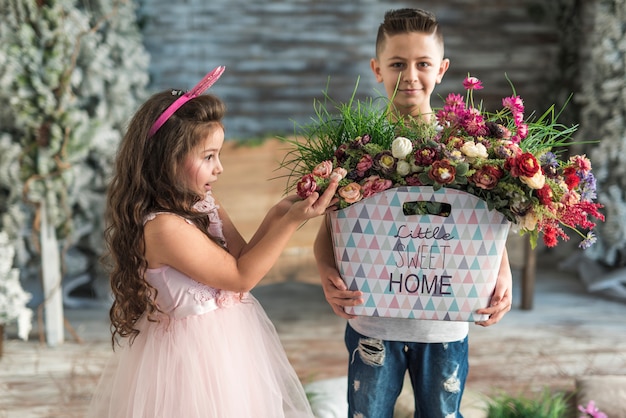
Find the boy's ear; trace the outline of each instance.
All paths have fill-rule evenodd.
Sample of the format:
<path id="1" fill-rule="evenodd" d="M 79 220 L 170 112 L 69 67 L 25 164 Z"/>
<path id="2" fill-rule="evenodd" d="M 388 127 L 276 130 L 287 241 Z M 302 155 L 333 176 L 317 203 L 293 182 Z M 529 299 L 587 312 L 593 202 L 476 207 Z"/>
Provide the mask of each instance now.
<path id="1" fill-rule="evenodd" d="M 448 70 L 450 64 L 450 60 L 446 58 L 444 58 L 441 62 L 437 76 L 436 81 L 437 84 L 440 84 L 446 71 Z"/>
<path id="2" fill-rule="evenodd" d="M 372 58 L 370 62 L 370 66 L 372 71 L 376 78 L 377 82 L 379 82 L 379 83 L 383 81 L 383 78 L 380 70 L 380 66 L 376 58 Z"/>

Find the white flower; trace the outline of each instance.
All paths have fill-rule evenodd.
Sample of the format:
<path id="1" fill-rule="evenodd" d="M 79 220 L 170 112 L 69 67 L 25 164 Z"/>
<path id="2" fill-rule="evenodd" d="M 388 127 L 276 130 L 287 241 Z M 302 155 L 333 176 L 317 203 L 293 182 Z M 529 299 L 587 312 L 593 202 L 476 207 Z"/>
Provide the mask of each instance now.
<path id="1" fill-rule="evenodd" d="M 404 177 L 408 175 L 411 171 L 411 164 L 404 160 L 400 160 L 397 164 L 396 170 L 399 175 Z"/>
<path id="2" fill-rule="evenodd" d="M 545 184 L 545 177 L 541 171 L 539 170 L 531 177 L 521 176 L 519 177 L 521 181 L 530 187 L 530 188 L 538 190 L 543 188 Z"/>
<path id="3" fill-rule="evenodd" d="M 517 217 L 518 222 L 517 223 L 517 227 L 524 230 L 533 231 L 536 227 L 539 220 L 537 216 L 532 212 L 528 212 L 526 215 Z"/>
<path id="4" fill-rule="evenodd" d="M 413 149 L 412 143 L 408 138 L 404 137 L 396 137 L 393 141 L 391 147 L 392 154 L 394 158 L 401 159 L 405 158 Z"/>
<path id="5" fill-rule="evenodd" d="M 468 141 L 463 144 L 461 148 L 460 147 L 461 152 L 469 158 L 488 158 L 488 153 L 486 148 L 483 144 L 479 143 L 475 143 L 474 141 Z"/>

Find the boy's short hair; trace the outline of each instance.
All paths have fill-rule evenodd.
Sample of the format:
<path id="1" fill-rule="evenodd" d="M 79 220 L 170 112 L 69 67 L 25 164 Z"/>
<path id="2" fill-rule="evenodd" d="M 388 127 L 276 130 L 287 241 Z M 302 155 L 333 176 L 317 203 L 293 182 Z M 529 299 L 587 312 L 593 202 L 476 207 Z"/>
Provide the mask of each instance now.
<path id="1" fill-rule="evenodd" d="M 409 8 L 402 8 L 404 9 L 389 10 L 385 13 L 383 22 L 379 25 L 376 42 L 376 54 L 378 57 L 384 45 L 386 37 L 406 33 L 417 32 L 435 35 L 443 50 L 444 43 L 437 19 L 433 13 L 421 9 Z"/>

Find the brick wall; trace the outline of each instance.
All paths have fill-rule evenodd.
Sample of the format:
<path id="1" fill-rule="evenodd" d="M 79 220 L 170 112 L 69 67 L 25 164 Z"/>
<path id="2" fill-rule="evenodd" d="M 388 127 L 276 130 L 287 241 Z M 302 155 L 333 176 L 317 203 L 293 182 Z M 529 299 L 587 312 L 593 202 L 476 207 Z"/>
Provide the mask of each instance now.
<path id="1" fill-rule="evenodd" d="M 259 0 L 255 1 L 233 0 L 139 0 L 145 44 L 151 55 L 151 91 L 172 87 L 189 88 L 211 68 L 222 64 L 227 66 L 227 73 L 212 89 L 228 104 L 227 135 L 228 139 L 245 139 L 273 134 L 293 133 L 293 121 L 306 122 L 313 114 L 313 98 L 320 98 L 329 78 L 331 97 L 342 101 L 349 98 L 360 75 L 359 97 L 383 91 L 375 82 L 369 69 L 378 25 L 387 9 L 411 6 L 430 10 L 437 14 L 444 31 L 447 57 L 451 59 L 451 68 L 435 93 L 444 96 L 450 91 L 462 92 L 461 82 L 468 72 L 482 79 L 486 87 L 480 94 L 489 108 L 499 107 L 501 98 L 511 93 L 505 72 L 525 99 L 528 108 L 545 109 L 546 92 L 551 90 L 558 54 L 558 35 L 552 17 L 551 2 L 523 0 L 461 0 L 412 2 L 363 0 L 341 2 L 333 0 Z"/>

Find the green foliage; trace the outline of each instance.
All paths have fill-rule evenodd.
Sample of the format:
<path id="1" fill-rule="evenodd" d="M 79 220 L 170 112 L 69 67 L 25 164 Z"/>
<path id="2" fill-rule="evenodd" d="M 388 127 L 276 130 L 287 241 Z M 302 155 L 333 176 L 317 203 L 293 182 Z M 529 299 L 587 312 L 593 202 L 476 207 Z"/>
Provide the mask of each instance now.
<path id="1" fill-rule="evenodd" d="M 5 105 L 0 110 L 0 127 L 21 149 L 20 158 L 11 164 L 19 164 L 19 183 L 5 183 L 8 179 L 0 178 L 0 187 L 10 187 L 9 200 L 4 206 L 16 205 L 21 198 L 36 204 L 46 199 L 50 211 L 49 220 L 55 226 L 60 237 L 68 237 L 72 230 L 86 225 L 75 225 L 74 211 L 86 202 L 84 188 L 103 188 L 123 127 L 148 81 L 147 70 L 148 61 L 135 20 L 133 0 L 97 0 L 86 3 L 74 0 L 18 1 L 0 0 L 0 8 L 3 12 L 0 22 L 0 57 L 0 99 Z M 82 192 L 83 197 L 78 203 L 72 194 Z M 92 208 L 80 207 L 80 212 L 89 213 Z"/>
<path id="2" fill-rule="evenodd" d="M 539 397 L 535 399 L 523 396 L 513 396 L 505 394 L 500 395 L 489 402 L 487 413 L 487 418 L 563 418 L 573 416 L 573 410 L 569 403 L 569 396 L 562 393 L 553 394 L 546 388 Z"/>
<path id="3" fill-rule="evenodd" d="M 289 170 L 287 190 L 292 190 L 300 177 L 313 169 L 319 162 L 332 159 L 335 151 L 341 144 L 347 143 L 365 133 L 370 134 L 371 140 L 367 146 L 370 154 L 391 148 L 391 143 L 397 136 L 412 135 L 422 138 L 432 138 L 435 133 L 434 125 L 408 122 L 404 120 L 395 120 L 390 117 L 391 103 L 388 99 L 381 97 L 374 99 L 370 97 L 360 100 L 355 99 L 359 82 L 358 78 L 351 99 L 347 102 L 338 102 L 331 98 L 327 90 L 323 91 L 324 101 L 315 100 L 313 104 L 315 115 L 308 124 L 296 125 L 294 129 L 294 138 L 279 138 L 292 147 L 283 160 L 280 166 Z"/>

